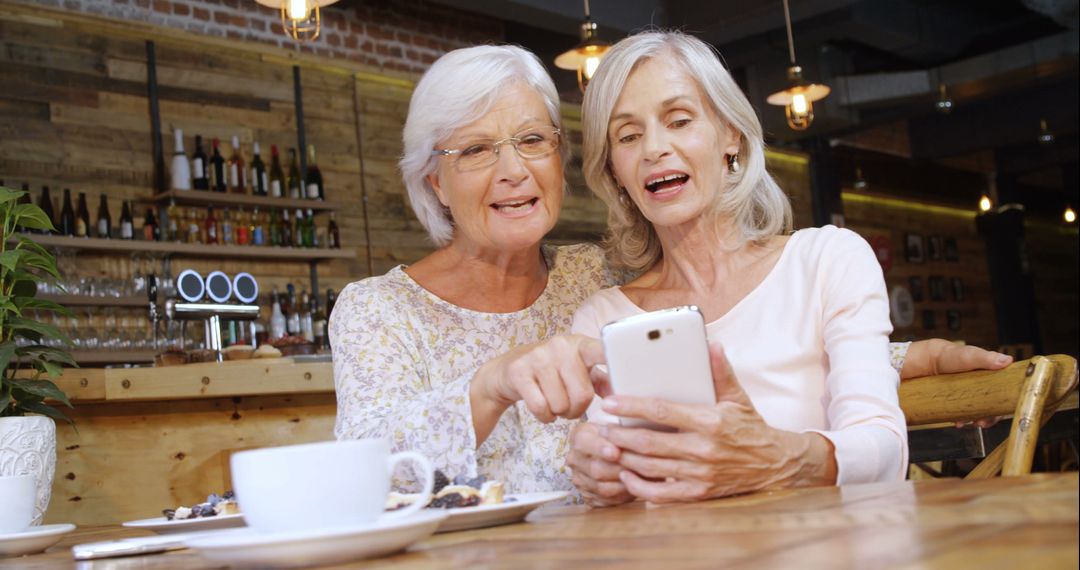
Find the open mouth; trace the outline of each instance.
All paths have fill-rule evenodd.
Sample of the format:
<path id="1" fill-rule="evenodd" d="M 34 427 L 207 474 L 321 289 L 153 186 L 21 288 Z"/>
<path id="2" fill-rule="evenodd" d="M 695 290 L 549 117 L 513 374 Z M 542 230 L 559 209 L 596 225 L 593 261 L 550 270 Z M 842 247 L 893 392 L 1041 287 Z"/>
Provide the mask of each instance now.
<path id="1" fill-rule="evenodd" d="M 651 193 L 661 193 L 671 191 L 679 188 L 689 180 L 690 176 L 680 173 L 674 173 L 662 176 L 650 181 L 645 184 L 645 188 Z"/>
<path id="2" fill-rule="evenodd" d="M 533 197 L 535 198 L 521 199 L 512 199 L 491 204 L 490 207 L 502 213 L 514 213 L 527 211 L 531 208 L 538 202 L 539 198 Z"/>

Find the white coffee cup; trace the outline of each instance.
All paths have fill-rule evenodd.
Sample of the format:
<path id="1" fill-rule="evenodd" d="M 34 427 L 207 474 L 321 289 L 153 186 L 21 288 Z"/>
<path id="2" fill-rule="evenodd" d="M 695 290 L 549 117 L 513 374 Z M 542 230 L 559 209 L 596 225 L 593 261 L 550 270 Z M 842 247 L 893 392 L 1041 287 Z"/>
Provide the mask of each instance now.
<path id="1" fill-rule="evenodd" d="M 416 452 L 402 452 L 391 455 L 389 442 L 379 439 L 346 440 L 251 450 L 234 453 L 231 458 L 232 482 L 239 506 L 248 525 L 258 531 L 269 533 L 320 529 L 360 525 L 409 515 L 425 507 L 430 500 L 434 482 L 434 468 L 427 458 Z M 418 472 L 423 473 L 425 481 L 421 499 L 408 507 L 388 513 L 384 511 L 395 466 L 403 460 L 412 460 L 419 464 Z"/>
<path id="2" fill-rule="evenodd" d="M 33 521 L 36 492 L 36 478 L 32 475 L 15 475 L 13 476 L 0 476 L 0 535 L 17 533 L 28 529 Z"/>

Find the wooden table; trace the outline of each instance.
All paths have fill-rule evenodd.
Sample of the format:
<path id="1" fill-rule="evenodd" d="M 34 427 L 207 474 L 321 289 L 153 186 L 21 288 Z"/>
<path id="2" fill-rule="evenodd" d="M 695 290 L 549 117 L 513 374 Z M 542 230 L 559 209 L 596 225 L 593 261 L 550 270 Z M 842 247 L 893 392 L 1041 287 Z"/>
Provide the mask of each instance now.
<path id="1" fill-rule="evenodd" d="M 433 536 L 399 555 L 346 566 L 352 568 L 476 568 L 643 568 L 666 570 L 678 568 L 836 568 L 923 567 L 991 569 L 996 568 L 1076 568 L 1079 554 L 1078 473 L 973 481 L 952 479 L 770 492 L 686 505 L 657 506 L 638 503 L 615 508 L 591 510 L 582 506 L 552 506 L 533 513 L 526 523 Z M 69 550 L 73 544 L 143 534 L 112 526 L 79 529 L 45 554 L 0 561 L 0 568 L 45 569 L 76 567 Z M 164 554 L 101 560 L 80 568 L 106 569 L 211 568 L 191 550 Z"/>

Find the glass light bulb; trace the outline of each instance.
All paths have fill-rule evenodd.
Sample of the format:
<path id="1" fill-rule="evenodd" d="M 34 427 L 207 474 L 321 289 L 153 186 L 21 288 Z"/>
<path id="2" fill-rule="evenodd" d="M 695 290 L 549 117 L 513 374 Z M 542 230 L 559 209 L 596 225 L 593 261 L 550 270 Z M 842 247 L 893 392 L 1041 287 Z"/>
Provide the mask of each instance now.
<path id="1" fill-rule="evenodd" d="M 308 0 L 285 0 L 288 2 L 287 9 L 288 17 L 292 20 L 307 20 L 309 17 Z"/>
<path id="2" fill-rule="evenodd" d="M 586 79 L 591 80 L 602 59 L 600 57 L 590 56 L 585 59 L 583 66 L 583 74 Z"/>
<path id="3" fill-rule="evenodd" d="M 1067 223 L 1071 223 L 1075 222 L 1076 218 L 1076 213 L 1071 207 L 1067 207 L 1064 213 L 1064 219 Z"/>
<path id="4" fill-rule="evenodd" d="M 984 194 L 980 197 L 979 206 L 980 211 L 985 212 L 989 211 L 992 207 L 992 203 L 989 197 Z"/>
<path id="5" fill-rule="evenodd" d="M 802 115 L 807 113 L 808 103 L 806 96 L 802 93 L 798 93 L 793 96 L 791 104 L 792 112 L 797 115 Z"/>

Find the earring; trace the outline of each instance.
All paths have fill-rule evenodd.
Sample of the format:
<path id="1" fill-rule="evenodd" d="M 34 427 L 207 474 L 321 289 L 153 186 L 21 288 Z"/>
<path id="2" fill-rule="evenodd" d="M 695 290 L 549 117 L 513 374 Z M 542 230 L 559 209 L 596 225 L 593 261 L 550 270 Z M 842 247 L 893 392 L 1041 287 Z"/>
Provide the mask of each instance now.
<path id="1" fill-rule="evenodd" d="M 740 169 L 740 165 L 738 161 L 738 153 L 727 156 L 728 168 L 728 172 L 731 174 L 737 174 Z"/>
<path id="2" fill-rule="evenodd" d="M 630 208 L 630 201 L 627 193 L 625 188 L 621 186 L 618 186 L 619 191 L 618 195 L 618 199 L 622 207 L 626 208 Z"/>

